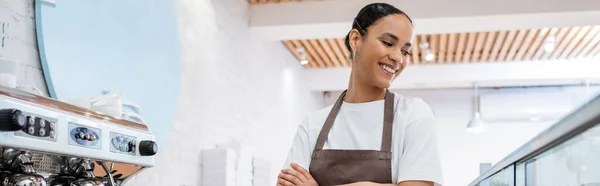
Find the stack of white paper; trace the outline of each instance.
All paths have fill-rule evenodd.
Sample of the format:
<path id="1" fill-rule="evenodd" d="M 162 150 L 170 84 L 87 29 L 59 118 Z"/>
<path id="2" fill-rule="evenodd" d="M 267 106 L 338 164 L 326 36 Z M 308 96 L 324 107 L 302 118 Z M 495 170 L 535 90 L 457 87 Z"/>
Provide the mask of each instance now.
<path id="1" fill-rule="evenodd" d="M 263 159 L 258 158 L 254 158 L 253 161 L 254 177 L 254 181 L 253 179 L 254 186 L 264 186 L 269 185 L 271 184 L 270 167 L 270 163 L 267 161 Z"/>
<path id="2" fill-rule="evenodd" d="M 235 154 L 232 150 L 228 149 L 212 149 L 208 150 L 202 150 L 202 186 L 236 186 L 236 173 L 235 169 L 236 163 L 236 158 Z"/>

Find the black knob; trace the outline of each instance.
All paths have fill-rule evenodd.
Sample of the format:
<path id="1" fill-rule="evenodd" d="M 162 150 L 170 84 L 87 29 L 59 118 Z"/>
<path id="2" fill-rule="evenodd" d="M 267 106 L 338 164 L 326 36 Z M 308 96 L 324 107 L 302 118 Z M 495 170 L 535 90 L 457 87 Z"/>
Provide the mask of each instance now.
<path id="1" fill-rule="evenodd" d="M 132 140 L 127 143 L 128 149 L 127 153 L 128 152 L 135 152 L 135 148 L 136 144 L 135 145 L 135 140 Z"/>
<path id="2" fill-rule="evenodd" d="M 157 145 L 154 141 L 144 140 L 145 141 L 140 141 L 140 143 L 138 147 L 140 155 L 145 156 L 151 156 L 156 154 L 158 150 L 158 146 Z"/>
<path id="3" fill-rule="evenodd" d="M 3 109 L 1 110 L 0 111 L 0 131 L 18 131 L 23 129 L 26 125 L 26 118 L 21 111 L 14 109 Z"/>

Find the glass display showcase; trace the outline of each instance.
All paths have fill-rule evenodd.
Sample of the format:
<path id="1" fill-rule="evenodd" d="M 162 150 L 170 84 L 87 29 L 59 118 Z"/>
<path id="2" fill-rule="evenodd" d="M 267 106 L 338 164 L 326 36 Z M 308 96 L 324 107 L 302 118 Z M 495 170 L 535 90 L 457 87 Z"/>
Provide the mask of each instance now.
<path id="1" fill-rule="evenodd" d="M 547 130 L 543 132 L 499 162 L 472 182 L 469 186 L 600 186 L 600 97 L 597 97 L 567 116 Z"/>

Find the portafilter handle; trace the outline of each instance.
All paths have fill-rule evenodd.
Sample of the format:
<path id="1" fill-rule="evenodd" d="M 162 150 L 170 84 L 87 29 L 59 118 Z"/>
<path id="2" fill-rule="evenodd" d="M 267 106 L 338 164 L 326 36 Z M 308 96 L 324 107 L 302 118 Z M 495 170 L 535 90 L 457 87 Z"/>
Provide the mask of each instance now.
<path id="1" fill-rule="evenodd" d="M 18 168 L 20 168 L 21 172 L 27 174 L 31 174 L 35 173 L 35 170 L 33 166 L 33 162 L 31 160 L 32 155 L 31 152 L 27 151 L 22 151 L 21 153 L 16 156 L 11 167 L 14 170 Z"/>
<path id="2" fill-rule="evenodd" d="M 21 173 L 30 174 L 35 173 L 35 170 L 33 166 L 33 162 L 31 162 L 31 159 L 32 155 L 30 151 L 20 151 L 15 149 L 9 148 L 5 148 L 0 156 L 2 157 L 2 162 L 0 162 L 3 166 L 8 168 L 13 172 L 17 172 Z"/>

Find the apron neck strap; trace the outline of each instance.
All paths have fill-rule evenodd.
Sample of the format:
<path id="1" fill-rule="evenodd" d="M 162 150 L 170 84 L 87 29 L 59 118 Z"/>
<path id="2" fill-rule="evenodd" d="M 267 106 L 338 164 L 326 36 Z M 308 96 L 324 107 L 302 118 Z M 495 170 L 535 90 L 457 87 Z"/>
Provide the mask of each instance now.
<path id="1" fill-rule="evenodd" d="M 386 88 L 386 92 L 384 104 L 384 124 L 382 134 L 382 140 L 381 151 L 390 152 L 391 152 L 392 135 L 393 131 L 394 113 L 394 107 L 395 95 L 388 90 Z"/>
<path id="2" fill-rule="evenodd" d="M 382 136 L 382 140 L 381 151 L 391 152 L 392 135 L 394 115 L 394 94 L 386 89 L 386 92 L 384 104 L 384 123 Z M 342 105 L 345 96 L 348 90 L 345 90 L 339 97 L 336 102 L 333 106 L 320 132 L 316 143 L 315 150 L 323 150 L 324 144 L 328 137 L 330 130 L 332 127 Z"/>

